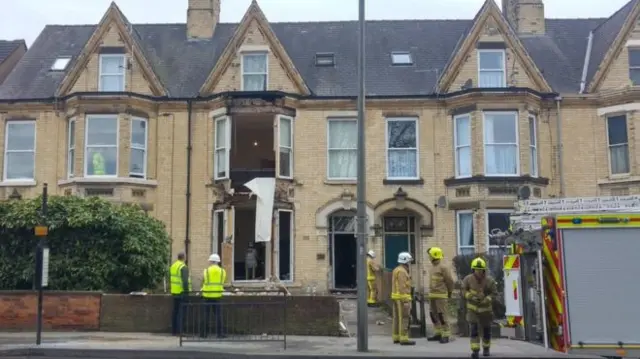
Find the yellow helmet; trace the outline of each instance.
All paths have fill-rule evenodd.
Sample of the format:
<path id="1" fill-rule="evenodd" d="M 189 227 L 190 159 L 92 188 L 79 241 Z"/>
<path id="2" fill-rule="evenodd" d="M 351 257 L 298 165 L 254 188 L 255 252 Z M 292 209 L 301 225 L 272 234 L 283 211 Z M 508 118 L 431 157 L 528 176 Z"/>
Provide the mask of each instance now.
<path id="1" fill-rule="evenodd" d="M 486 270 L 486 262 L 484 259 L 480 258 L 475 258 L 471 263 L 471 268 L 474 270 Z"/>
<path id="2" fill-rule="evenodd" d="M 438 260 L 443 259 L 443 252 L 441 248 L 437 247 L 432 247 L 427 250 L 427 252 L 432 260 Z"/>

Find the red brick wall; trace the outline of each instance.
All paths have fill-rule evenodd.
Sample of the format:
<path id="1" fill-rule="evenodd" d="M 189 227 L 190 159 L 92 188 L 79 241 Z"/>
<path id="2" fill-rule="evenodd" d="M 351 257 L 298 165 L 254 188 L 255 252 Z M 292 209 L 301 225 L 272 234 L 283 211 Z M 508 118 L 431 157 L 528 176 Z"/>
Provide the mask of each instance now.
<path id="1" fill-rule="evenodd" d="M 45 292 L 43 307 L 43 328 L 53 330 L 78 330 L 83 331 L 100 330 L 101 293 L 93 292 Z M 37 292 L 29 291 L 0 291 L 0 330 L 34 330 L 36 326 Z"/>

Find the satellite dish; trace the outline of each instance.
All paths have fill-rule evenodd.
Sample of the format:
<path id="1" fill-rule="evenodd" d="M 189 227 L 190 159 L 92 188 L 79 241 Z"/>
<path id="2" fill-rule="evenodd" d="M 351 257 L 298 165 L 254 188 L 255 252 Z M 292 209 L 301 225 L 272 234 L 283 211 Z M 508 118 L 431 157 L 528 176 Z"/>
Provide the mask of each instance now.
<path id="1" fill-rule="evenodd" d="M 531 194 L 531 188 L 528 186 L 527 185 L 520 187 L 518 190 L 518 197 L 523 200 L 527 200 L 530 198 Z"/>
<path id="2" fill-rule="evenodd" d="M 437 201 L 437 202 L 436 206 L 442 208 L 446 207 L 446 197 L 444 196 L 440 196 Z"/>

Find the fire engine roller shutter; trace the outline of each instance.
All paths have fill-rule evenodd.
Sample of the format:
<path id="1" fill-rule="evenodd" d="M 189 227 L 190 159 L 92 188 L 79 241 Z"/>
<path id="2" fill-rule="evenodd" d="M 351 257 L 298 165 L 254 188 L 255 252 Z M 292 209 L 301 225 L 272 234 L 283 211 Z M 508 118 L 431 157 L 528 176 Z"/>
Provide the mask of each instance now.
<path id="1" fill-rule="evenodd" d="M 563 262 L 566 284 L 567 310 L 571 345 L 585 344 L 614 344 L 620 342 L 631 344 L 640 344 L 640 331 L 638 327 L 640 296 L 640 285 L 638 285 L 638 271 L 640 251 L 640 228 L 590 228 L 586 229 L 562 229 L 563 255 Z"/>

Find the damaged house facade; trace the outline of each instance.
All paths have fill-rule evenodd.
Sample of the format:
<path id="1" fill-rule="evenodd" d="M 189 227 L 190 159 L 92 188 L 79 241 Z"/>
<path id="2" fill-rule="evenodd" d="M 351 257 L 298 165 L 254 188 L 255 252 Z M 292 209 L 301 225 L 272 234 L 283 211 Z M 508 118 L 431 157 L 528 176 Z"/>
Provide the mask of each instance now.
<path id="1" fill-rule="evenodd" d="M 172 252 L 186 251 L 195 277 L 206 267 L 209 253 L 218 252 L 235 285 L 260 286 L 273 277 L 294 288 L 319 292 L 354 289 L 356 282 L 355 207 L 356 168 L 357 22 L 270 23 L 254 0 L 239 23 L 219 23 L 221 0 L 186 0 L 187 24 L 131 24 L 114 2 L 97 25 L 48 25 L 0 87 L 1 199 L 37 197 L 46 182 L 54 195 L 99 196 L 117 203 L 134 203 L 164 222 L 173 239 Z M 546 19 L 542 0 L 503 0 L 502 11 L 493 0 L 486 1 L 473 20 L 368 21 L 367 27 L 367 95 L 366 129 L 368 246 L 376 251 L 384 268 L 393 269 L 399 251 L 411 251 L 416 259 L 414 273 L 425 273 L 430 268 L 424 250 L 437 244 L 449 259 L 458 253 L 495 250 L 501 244 L 489 239 L 490 230 L 505 229 L 517 195 L 532 198 L 640 194 L 640 136 L 636 136 L 640 119 L 640 55 L 639 0 L 632 0 L 612 16 L 594 19 Z M 424 288 L 423 275 L 414 275 L 417 288 Z"/>

